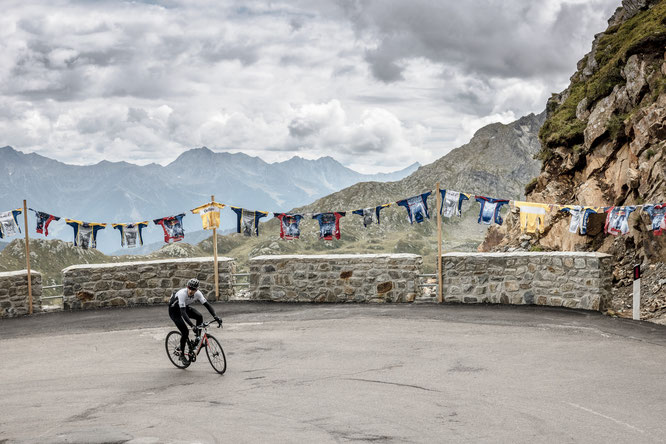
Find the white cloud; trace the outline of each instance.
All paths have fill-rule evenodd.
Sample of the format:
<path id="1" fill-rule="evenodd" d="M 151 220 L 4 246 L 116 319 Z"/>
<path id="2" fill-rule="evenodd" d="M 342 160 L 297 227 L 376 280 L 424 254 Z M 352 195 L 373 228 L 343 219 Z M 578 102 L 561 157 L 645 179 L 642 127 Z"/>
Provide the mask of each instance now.
<path id="1" fill-rule="evenodd" d="M 429 163 L 467 140 L 479 126 L 543 110 L 548 95 L 565 87 L 578 59 L 589 49 L 594 33 L 602 30 L 616 0 L 481 1 L 481 5 L 448 1 L 299 1 L 171 1 L 162 6 L 146 2 L 6 1 L 0 21 L 0 141 L 23 151 L 34 151 L 66 162 L 84 164 L 102 160 L 168 163 L 186 149 L 204 145 L 217 150 L 244 151 L 273 162 L 297 155 L 312 157 L 330 155 L 349 166 L 368 172 L 401 168 L 414 161 Z"/>

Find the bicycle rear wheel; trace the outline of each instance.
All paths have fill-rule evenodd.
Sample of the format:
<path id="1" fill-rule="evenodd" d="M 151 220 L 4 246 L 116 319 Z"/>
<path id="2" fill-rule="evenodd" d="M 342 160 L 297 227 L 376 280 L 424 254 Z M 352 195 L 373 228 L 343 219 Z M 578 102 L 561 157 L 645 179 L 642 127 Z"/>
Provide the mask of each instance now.
<path id="1" fill-rule="evenodd" d="M 172 331 L 167 334 L 165 341 L 166 352 L 172 364 L 181 369 L 187 368 L 190 364 L 189 359 L 186 364 L 180 360 L 180 358 L 183 351 L 177 352 L 180 347 L 181 332 L 177 331 Z"/>
<path id="2" fill-rule="evenodd" d="M 224 374 L 226 370 L 226 358 L 223 350 L 221 345 L 217 339 L 211 335 L 207 335 L 206 353 L 208 357 L 210 363 L 214 370 L 220 374 Z"/>

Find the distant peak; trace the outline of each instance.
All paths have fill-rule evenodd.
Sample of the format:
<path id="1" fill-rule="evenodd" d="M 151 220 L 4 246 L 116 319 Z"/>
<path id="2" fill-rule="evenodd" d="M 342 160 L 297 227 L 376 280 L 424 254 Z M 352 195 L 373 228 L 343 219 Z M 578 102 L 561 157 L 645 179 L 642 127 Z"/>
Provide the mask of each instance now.
<path id="1" fill-rule="evenodd" d="M 215 153 L 207 147 L 203 146 L 203 147 L 189 149 L 181 153 L 174 161 L 175 162 L 181 161 L 184 159 L 204 157 L 204 156 L 209 157 Z"/>
<path id="2" fill-rule="evenodd" d="M 330 156 L 325 156 L 318 159 L 317 159 L 318 161 L 339 163 L 337 160 Z"/>
<path id="3" fill-rule="evenodd" d="M 202 147 L 194 148 L 184 151 L 179 157 L 196 155 L 198 156 L 207 155 L 211 155 L 216 154 L 211 150 L 205 146 Z"/>
<path id="4" fill-rule="evenodd" d="M 1 148 L 0 149 L 0 153 L 5 154 L 18 154 L 21 153 L 13 148 L 14 147 L 9 146 L 5 146 Z"/>
<path id="5" fill-rule="evenodd" d="M 111 166 L 128 166 L 133 165 L 131 166 L 136 166 L 136 165 L 129 163 L 125 161 L 116 161 L 118 162 L 111 161 L 104 159 L 93 166 L 106 166 L 104 167 Z"/>
<path id="6" fill-rule="evenodd" d="M 304 163 L 302 162 L 322 163 L 331 164 L 329 163 L 341 164 L 336 159 L 330 156 L 326 156 L 315 159 L 307 159 L 297 155 L 296 155 L 285 161 L 277 163 L 297 162 Z"/>

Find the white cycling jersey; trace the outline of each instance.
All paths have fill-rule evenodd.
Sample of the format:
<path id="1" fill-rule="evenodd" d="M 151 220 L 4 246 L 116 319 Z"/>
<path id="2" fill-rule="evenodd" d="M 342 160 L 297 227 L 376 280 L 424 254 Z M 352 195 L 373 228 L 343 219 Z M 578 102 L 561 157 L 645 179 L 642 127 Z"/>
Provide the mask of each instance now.
<path id="1" fill-rule="evenodd" d="M 184 308 L 196 301 L 200 302 L 202 304 L 206 303 L 207 301 L 201 292 L 201 291 L 197 290 L 192 296 L 189 296 L 187 289 L 188 288 L 184 288 L 176 292 L 175 296 L 178 302 L 179 307 Z"/>

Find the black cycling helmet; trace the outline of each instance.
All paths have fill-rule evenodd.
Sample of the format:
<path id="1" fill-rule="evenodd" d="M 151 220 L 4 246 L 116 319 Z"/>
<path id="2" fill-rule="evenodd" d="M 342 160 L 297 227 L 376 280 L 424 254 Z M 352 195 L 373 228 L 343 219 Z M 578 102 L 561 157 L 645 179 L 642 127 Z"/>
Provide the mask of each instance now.
<path id="1" fill-rule="evenodd" d="M 187 288 L 190 289 L 197 290 L 199 286 L 200 283 L 198 279 L 194 278 L 193 278 L 189 280 L 187 284 Z"/>

